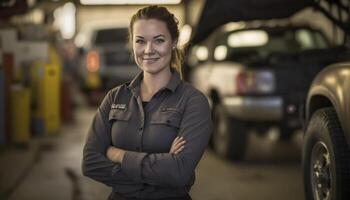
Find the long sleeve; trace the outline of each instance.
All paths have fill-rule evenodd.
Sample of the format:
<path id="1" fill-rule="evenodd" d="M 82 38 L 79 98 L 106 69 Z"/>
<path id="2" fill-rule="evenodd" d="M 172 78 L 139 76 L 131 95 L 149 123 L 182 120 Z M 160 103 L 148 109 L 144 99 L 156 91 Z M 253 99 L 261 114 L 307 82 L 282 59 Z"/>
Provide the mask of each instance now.
<path id="1" fill-rule="evenodd" d="M 146 184 L 163 186 L 178 187 L 189 185 L 194 177 L 195 168 L 200 160 L 208 143 L 213 128 L 212 127 L 211 115 L 207 99 L 204 95 L 198 92 L 194 92 L 189 98 L 186 104 L 185 109 L 180 126 L 178 136 L 182 136 L 186 142 L 184 150 L 176 156 L 168 153 L 155 153 L 151 154 L 127 151 L 124 156 L 121 166 L 123 171 L 136 182 L 141 182 Z"/>
<path id="2" fill-rule="evenodd" d="M 97 181 L 105 184 L 109 186 L 114 186 L 122 184 L 127 184 L 137 184 L 127 176 L 121 169 L 121 165 L 111 162 L 106 156 L 106 152 L 107 148 L 111 145 L 111 138 L 110 133 L 111 129 L 111 125 L 108 120 L 108 116 L 110 108 L 112 101 L 112 91 L 107 94 L 94 117 L 92 124 L 88 132 L 85 145 L 83 151 L 82 171 L 84 175 L 89 177 Z"/>

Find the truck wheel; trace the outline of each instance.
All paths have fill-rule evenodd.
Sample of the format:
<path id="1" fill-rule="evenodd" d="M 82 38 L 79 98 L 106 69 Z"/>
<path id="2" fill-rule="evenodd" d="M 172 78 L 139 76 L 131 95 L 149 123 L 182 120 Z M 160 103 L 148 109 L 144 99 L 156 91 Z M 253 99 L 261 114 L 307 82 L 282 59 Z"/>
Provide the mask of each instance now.
<path id="1" fill-rule="evenodd" d="M 322 199 L 327 199 L 331 200 L 335 199 L 340 200 L 350 199 L 350 152 L 348 147 L 336 113 L 333 108 L 323 108 L 314 113 L 307 128 L 304 139 L 303 150 L 303 174 L 306 199 L 311 199 L 315 200 Z"/>
<path id="2" fill-rule="evenodd" d="M 213 147 L 216 153 L 222 157 L 237 161 L 242 160 L 245 154 L 247 143 L 247 133 L 246 128 L 244 122 L 239 121 L 234 119 L 228 115 L 225 109 L 222 105 L 216 105 L 214 111 L 214 126 L 213 143 Z"/>

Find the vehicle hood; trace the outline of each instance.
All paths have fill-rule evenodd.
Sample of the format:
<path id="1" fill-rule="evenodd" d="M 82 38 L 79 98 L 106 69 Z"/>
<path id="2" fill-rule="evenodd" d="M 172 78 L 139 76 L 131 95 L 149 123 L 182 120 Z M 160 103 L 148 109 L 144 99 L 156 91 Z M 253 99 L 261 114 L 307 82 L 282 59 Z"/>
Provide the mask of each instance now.
<path id="1" fill-rule="evenodd" d="M 291 16 L 302 9 L 309 6 L 313 5 L 313 0 L 228 0 L 206 0 L 202 13 L 200 17 L 192 39 L 192 44 L 198 43 L 205 39 L 211 32 L 220 26 L 226 23 L 231 22 L 269 19 L 286 18 Z"/>

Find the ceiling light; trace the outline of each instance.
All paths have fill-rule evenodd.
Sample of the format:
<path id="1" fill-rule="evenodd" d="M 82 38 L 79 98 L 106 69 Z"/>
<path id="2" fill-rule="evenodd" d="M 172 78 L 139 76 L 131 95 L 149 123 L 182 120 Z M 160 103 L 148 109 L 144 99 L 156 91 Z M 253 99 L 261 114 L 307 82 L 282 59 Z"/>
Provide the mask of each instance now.
<path id="1" fill-rule="evenodd" d="M 80 0 L 81 4 L 86 5 L 117 5 L 134 4 L 178 4 L 182 1 L 180 0 Z"/>

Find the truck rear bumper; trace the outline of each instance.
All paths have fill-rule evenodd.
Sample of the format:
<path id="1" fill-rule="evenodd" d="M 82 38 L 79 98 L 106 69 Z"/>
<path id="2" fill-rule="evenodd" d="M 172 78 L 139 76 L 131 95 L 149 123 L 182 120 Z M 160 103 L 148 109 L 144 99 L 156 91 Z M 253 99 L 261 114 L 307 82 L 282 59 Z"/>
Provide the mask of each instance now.
<path id="1" fill-rule="evenodd" d="M 273 121 L 277 121 L 283 119 L 283 99 L 280 97 L 226 97 L 223 99 L 223 103 L 227 109 L 230 115 L 236 118 L 244 120 L 250 120 Z"/>

